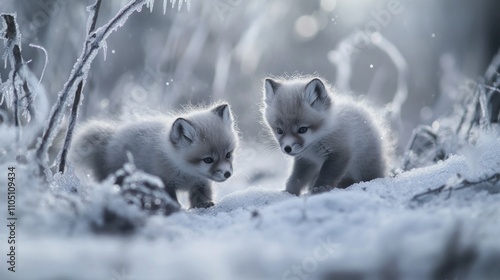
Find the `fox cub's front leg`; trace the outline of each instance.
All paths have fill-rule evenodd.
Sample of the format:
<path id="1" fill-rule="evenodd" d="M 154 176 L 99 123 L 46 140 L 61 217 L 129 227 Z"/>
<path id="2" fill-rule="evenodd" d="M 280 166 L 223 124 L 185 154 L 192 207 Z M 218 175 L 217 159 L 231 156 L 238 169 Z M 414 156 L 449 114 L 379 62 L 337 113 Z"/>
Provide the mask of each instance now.
<path id="1" fill-rule="evenodd" d="M 350 157 L 348 151 L 342 151 L 329 155 L 322 165 L 317 178 L 310 190 L 313 194 L 325 192 L 339 186 L 339 184 L 345 175 L 348 167 Z"/>
<path id="2" fill-rule="evenodd" d="M 212 192 L 211 188 L 210 183 L 206 182 L 207 183 L 201 183 L 194 186 L 189 192 L 189 197 L 191 208 L 208 208 L 214 205 L 212 201 Z"/>
<path id="3" fill-rule="evenodd" d="M 294 164 L 292 173 L 287 182 L 286 191 L 292 194 L 296 195 L 300 195 L 301 190 L 307 185 L 311 184 L 311 183 L 317 174 L 318 168 L 311 162 L 305 159 L 301 158 L 295 158 Z"/>

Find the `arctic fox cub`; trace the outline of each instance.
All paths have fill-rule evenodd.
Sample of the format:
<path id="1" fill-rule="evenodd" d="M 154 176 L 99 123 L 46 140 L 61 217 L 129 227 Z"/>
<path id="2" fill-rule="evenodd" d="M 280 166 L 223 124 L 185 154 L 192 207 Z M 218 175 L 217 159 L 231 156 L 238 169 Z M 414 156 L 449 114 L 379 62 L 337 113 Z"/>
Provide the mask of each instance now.
<path id="1" fill-rule="evenodd" d="M 231 112 L 228 104 L 221 104 L 205 110 L 196 110 L 184 116 L 173 118 L 160 117 L 124 124 L 118 124 L 100 121 L 90 122 L 80 130 L 76 137 L 72 154 L 72 158 L 74 162 L 89 169 L 98 180 L 102 180 L 122 167 L 127 161 L 127 152 L 131 153 L 137 169 L 156 176 L 162 180 L 168 194 L 177 202 L 176 190 L 188 190 L 191 207 L 204 208 L 213 206 L 212 198 L 211 181 L 222 182 L 229 178 L 232 174 L 232 154 L 238 142 Z"/>
<path id="2" fill-rule="evenodd" d="M 282 152 L 294 157 L 294 164 L 292 173 L 288 179 L 286 189 L 290 193 L 298 195 L 305 186 L 309 186 L 311 194 L 327 191 L 335 187 L 344 188 L 352 184 L 362 181 L 366 181 L 386 175 L 386 154 L 383 131 L 374 120 L 374 117 L 367 108 L 346 97 L 333 95 L 320 78 L 306 78 L 277 81 L 267 77 L 264 83 L 264 106 L 263 110 L 264 118 L 280 145 Z"/>

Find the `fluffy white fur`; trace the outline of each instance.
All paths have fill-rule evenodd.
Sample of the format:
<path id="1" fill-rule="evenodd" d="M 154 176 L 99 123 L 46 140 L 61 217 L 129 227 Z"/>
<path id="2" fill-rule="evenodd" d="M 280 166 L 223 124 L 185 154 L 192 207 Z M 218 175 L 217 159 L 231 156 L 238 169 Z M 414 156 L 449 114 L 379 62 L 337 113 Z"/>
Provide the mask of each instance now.
<path id="1" fill-rule="evenodd" d="M 166 190 L 173 199 L 177 200 L 176 191 L 181 190 L 189 191 L 189 196 L 192 207 L 208 207 L 213 205 L 212 200 L 211 181 L 223 182 L 232 175 L 232 154 L 237 144 L 237 139 L 231 111 L 228 104 L 220 104 L 210 108 L 198 109 L 180 116 L 173 116 L 153 117 L 145 120 L 123 123 L 117 123 L 102 121 L 89 122 L 77 132 L 71 155 L 72 161 L 78 165 L 89 169 L 97 180 L 102 180 L 119 169 L 128 161 L 127 152 L 131 153 L 136 167 L 144 172 L 157 176 L 162 180 Z"/>
<path id="2" fill-rule="evenodd" d="M 385 176 L 387 172 L 387 145 L 383 142 L 388 140 L 376 117 L 368 107 L 345 96 L 335 95 L 326 83 L 318 78 L 298 78 L 287 80 L 280 80 L 268 78 L 264 83 L 264 106 L 263 110 L 264 118 L 284 153 L 294 157 L 294 165 L 292 173 L 287 182 L 286 191 L 298 195 L 304 187 L 309 186 L 312 193 L 323 192 L 335 187 L 346 187 L 354 183 Z"/>

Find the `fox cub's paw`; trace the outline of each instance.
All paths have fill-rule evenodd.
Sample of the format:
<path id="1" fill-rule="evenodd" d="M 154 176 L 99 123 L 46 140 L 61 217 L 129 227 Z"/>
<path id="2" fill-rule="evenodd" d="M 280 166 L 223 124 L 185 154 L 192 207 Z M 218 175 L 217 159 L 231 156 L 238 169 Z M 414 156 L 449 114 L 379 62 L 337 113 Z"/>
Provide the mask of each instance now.
<path id="1" fill-rule="evenodd" d="M 313 194 L 318 194 L 330 191 L 333 188 L 330 186 L 319 186 L 317 187 L 313 187 L 310 189 L 310 193 Z"/>
<path id="2" fill-rule="evenodd" d="M 195 205 L 191 207 L 193 208 L 209 208 L 215 205 L 214 204 L 213 202 L 200 202 Z"/>
<path id="3" fill-rule="evenodd" d="M 284 193 L 291 194 L 296 196 L 300 196 L 300 191 L 298 192 L 293 192 L 286 189 L 281 191 L 283 192 L 281 193 Z"/>

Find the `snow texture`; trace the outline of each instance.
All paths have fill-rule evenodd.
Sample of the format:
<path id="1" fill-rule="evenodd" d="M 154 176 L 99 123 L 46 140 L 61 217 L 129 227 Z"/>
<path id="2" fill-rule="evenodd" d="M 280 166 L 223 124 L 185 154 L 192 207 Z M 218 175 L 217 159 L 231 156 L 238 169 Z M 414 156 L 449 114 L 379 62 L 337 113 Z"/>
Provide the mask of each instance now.
<path id="1" fill-rule="evenodd" d="M 127 204 L 120 196 L 118 188 L 109 180 L 101 184 L 95 184 L 83 178 L 76 178 L 71 168 L 63 175 L 56 175 L 48 192 L 42 182 L 31 175 L 35 167 L 1 160 L 0 170 L 16 165 L 18 236 L 18 269 L 16 273 L 0 269 L 0 279 L 445 279 L 449 270 L 468 279 L 498 279 L 500 255 L 500 196 L 498 187 L 470 188 L 432 196 L 424 203 L 413 203 L 412 197 L 429 189 L 457 182 L 457 174 L 466 179 L 475 179 L 498 171 L 500 166 L 500 139 L 495 135 L 480 137 L 476 145 L 462 148 L 461 155 L 455 155 L 434 165 L 403 172 L 392 178 L 382 178 L 317 195 L 298 197 L 282 192 L 288 172 L 289 159 L 261 148 L 243 143 L 238 171 L 240 175 L 216 186 L 215 206 L 208 209 L 183 210 L 169 215 L 149 215 L 134 205 Z M 6 197 L 6 188 L 0 188 L 0 197 Z M 0 244 L 6 245 L 6 236 L 2 233 Z M 2 198 L 0 209 L 6 209 L 6 201 Z M 0 184 L 6 186 L 6 178 L 2 175 Z M 4 220 L 7 211 L 1 211 Z"/>

